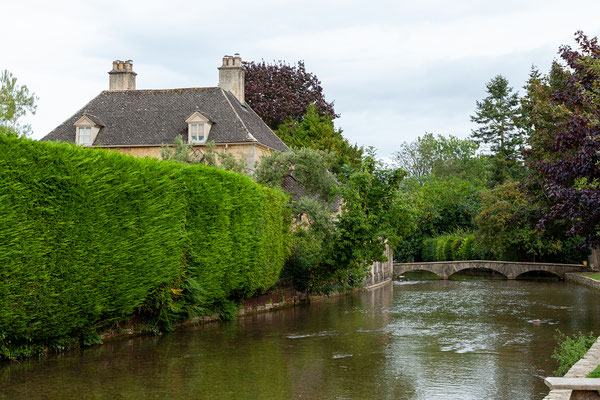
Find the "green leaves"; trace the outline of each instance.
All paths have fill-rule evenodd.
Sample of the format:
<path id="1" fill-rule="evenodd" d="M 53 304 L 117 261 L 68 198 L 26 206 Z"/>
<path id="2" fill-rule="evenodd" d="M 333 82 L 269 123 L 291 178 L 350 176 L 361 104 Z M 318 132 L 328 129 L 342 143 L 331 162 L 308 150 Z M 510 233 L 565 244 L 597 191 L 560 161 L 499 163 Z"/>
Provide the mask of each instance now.
<path id="1" fill-rule="evenodd" d="M 260 186 L 245 176 L 200 165 L 189 165 L 135 158 L 114 152 L 81 148 L 75 145 L 33 141 L 9 136 L 0 136 L 0 306 L 0 358 L 42 350 L 47 346 L 63 347 L 74 341 L 93 343 L 98 332 L 139 315 L 144 319 L 168 329 L 176 319 L 218 310 L 231 311 L 231 302 L 267 289 L 275 283 L 289 251 L 287 197 L 279 191 Z"/>
<path id="2" fill-rule="evenodd" d="M 523 127 L 522 114 L 518 96 L 509 85 L 507 79 L 498 74 L 486 86 L 488 95 L 485 99 L 476 102 L 476 110 L 475 115 L 471 116 L 471 121 L 478 124 L 479 128 L 472 130 L 472 137 L 477 143 L 488 145 L 492 158 L 492 183 L 502 183 L 507 179 L 514 178 L 521 161 L 520 151 L 524 143 L 526 132 Z"/>
<path id="3" fill-rule="evenodd" d="M 559 330 L 557 328 L 557 335 L 554 337 L 557 342 L 557 346 L 554 350 L 551 357 L 558 362 L 558 369 L 554 373 L 559 376 L 562 376 L 567 373 L 570 368 L 585 355 L 591 346 L 597 341 L 597 337 L 591 331 L 587 336 L 580 332 L 571 337 L 567 336 Z"/>
<path id="4" fill-rule="evenodd" d="M 288 119 L 278 126 L 276 133 L 285 144 L 294 149 L 308 148 L 332 152 L 334 156 L 329 169 L 334 173 L 340 173 L 345 165 L 354 169 L 360 165 L 363 153 L 363 149 L 355 145 L 350 145 L 348 141 L 342 135 L 342 129 L 335 129 L 331 116 L 327 115 L 320 115 L 315 104 L 310 104 L 305 114 L 299 118 L 293 119 Z"/>
<path id="5" fill-rule="evenodd" d="M 30 94 L 27 86 L 21 86 L 17 85 L 17 78 L 12 75 L 9 71 L 4 70 L 0 76 L 0 128 L 4 127 L 18 133 L 23 136 L 27 136 L 31 131 L 31 126 L 20 124 L 19 119 L 28 113 L 35 114 L 37 107 L 35 103 L 37 98 L 34 94 Z"/>

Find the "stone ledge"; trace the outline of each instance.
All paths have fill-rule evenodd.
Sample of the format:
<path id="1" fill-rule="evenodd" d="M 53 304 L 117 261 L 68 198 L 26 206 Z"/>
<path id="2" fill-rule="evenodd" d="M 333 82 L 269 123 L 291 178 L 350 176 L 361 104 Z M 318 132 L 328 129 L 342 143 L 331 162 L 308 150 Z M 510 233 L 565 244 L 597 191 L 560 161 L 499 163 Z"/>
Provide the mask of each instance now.
<path id="1" fill-rule="evenodd" d="M 588 351 L 583 358 L 573 365 L 569 371 L 565 374 L 564 378 L 584 378 L 600 364 L 600 340 L 597 340 Z M 569 400 L 571 396 L 572 390 L 560 389 L 554 389 L 542 400 Z"/>
<path id="2" fill-rule="evenodd" d="M 589 391 L 596 390 L 600 390 L 600 379 L 596 378 L 575 378 L 553 377 L 547 377 L 544 381 L 546 385 L 552 389 L 584 390 Z"/>
<path id="3" fill-rule="evenodd" d="M 565 280 L 573 282 L 590 287 L 597 289 L 600 289 L 600 281 L 597 280 L 586 276 L 573 273 L 565 273 Z"/>

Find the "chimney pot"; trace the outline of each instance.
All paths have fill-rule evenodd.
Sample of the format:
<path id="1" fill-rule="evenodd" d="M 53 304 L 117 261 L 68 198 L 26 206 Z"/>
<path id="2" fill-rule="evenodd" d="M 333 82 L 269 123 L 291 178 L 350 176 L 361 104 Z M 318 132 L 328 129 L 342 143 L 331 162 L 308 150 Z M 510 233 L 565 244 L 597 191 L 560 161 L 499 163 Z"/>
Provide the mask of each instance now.
<path id="1" fill-rule="evenodd" d="M 109 73 L 109 90 L 136 90 L 136 74 L 132 68 L 132 60 L 123 61 L 121 60 L 116 60 L 112 62 L 113 69 Z"/>

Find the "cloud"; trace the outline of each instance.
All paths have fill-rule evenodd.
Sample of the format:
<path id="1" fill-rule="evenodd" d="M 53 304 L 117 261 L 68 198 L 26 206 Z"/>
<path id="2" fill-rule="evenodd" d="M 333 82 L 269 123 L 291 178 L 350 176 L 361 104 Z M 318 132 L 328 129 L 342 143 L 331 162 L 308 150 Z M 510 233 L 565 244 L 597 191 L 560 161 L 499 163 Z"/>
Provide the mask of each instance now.
<path id="1" fill-rule="evenodd" d="M 3 5 L 3 14 L 12 16 L 3 21 L 4 32 L 15 32 L 4 42 L 0 60 L 0 69 L 7 68 L 40 97 L 37 115 L 29 120 L 34 128 L 34 136 L 39 139 L 108 86 L 107 72 L 113 59 L 133 59 L 139 88 L 152 88 L 214 86 L 217 82 L 217 69 L 222 55 L 238 52 L 247 60 L 305 60 L 307 69 L 320 77 L 328 100 L 335 100 L 336 109 L 342 116 L 337 122 L 351 142 L 378 147 L 382 155 L 389 156 L 404 140 L 412 140 L 426 132 L 449 133 L 466 137 L 472 128 L 469 118 L 476 100 L 485 96 L 485 83 L 495 75 L 503 73 L 517 90 L 525 83 L 531 63 L 546 71 L 561 44 L 572 43 L 573 33 L 580 28 L 591 36 L 600 34 L 599 2 L 582 0 L 576 6 L 566 7 L 563 1 L 523 1 L 484 2 L 477 0 L 448 1 L 431 0 L 417 2 L 387 1 L 331 0 L 291 2 L 277 0 L 190 2 L 181 0 L 116 1 L 85 2 L 58 0 L 53 2 L 22 0 Z"/>

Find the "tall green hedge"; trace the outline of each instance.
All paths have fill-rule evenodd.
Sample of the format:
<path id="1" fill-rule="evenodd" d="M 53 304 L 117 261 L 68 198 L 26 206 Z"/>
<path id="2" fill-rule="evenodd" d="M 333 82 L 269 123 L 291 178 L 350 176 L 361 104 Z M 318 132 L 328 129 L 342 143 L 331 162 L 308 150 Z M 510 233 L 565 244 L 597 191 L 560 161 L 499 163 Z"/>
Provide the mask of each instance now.
<path id="1" fill-rule="evenodd" d="M 212 311 L 233 301 L 267 289 L 275 283 L 288 252 L 288 215 L 286 194 L 258 185 L 245 176 L 217 169 L 135 158 L 113 152 L 81 148 L 74 145 L 32 141 L 0 135 L 0 357 L 10 358 L 38 351 L 47 346 L 59 347 L 97 335 L 98 331 L 139 314 L 146 318 L 160 320 L 167 325 L 173 320 Z"/>
<path id="2" fill-rule="evenodd" d="M 470 260 L 474 259 L 475 255 L 473 250 L 474 242 L 474 236 L 471 234 L 464 234 L 459 233 L 455 234 L 451 234 L 425 239 L 422 246 L 422 259 L 427 262 L 438 261 L 447 261 Z"/>

